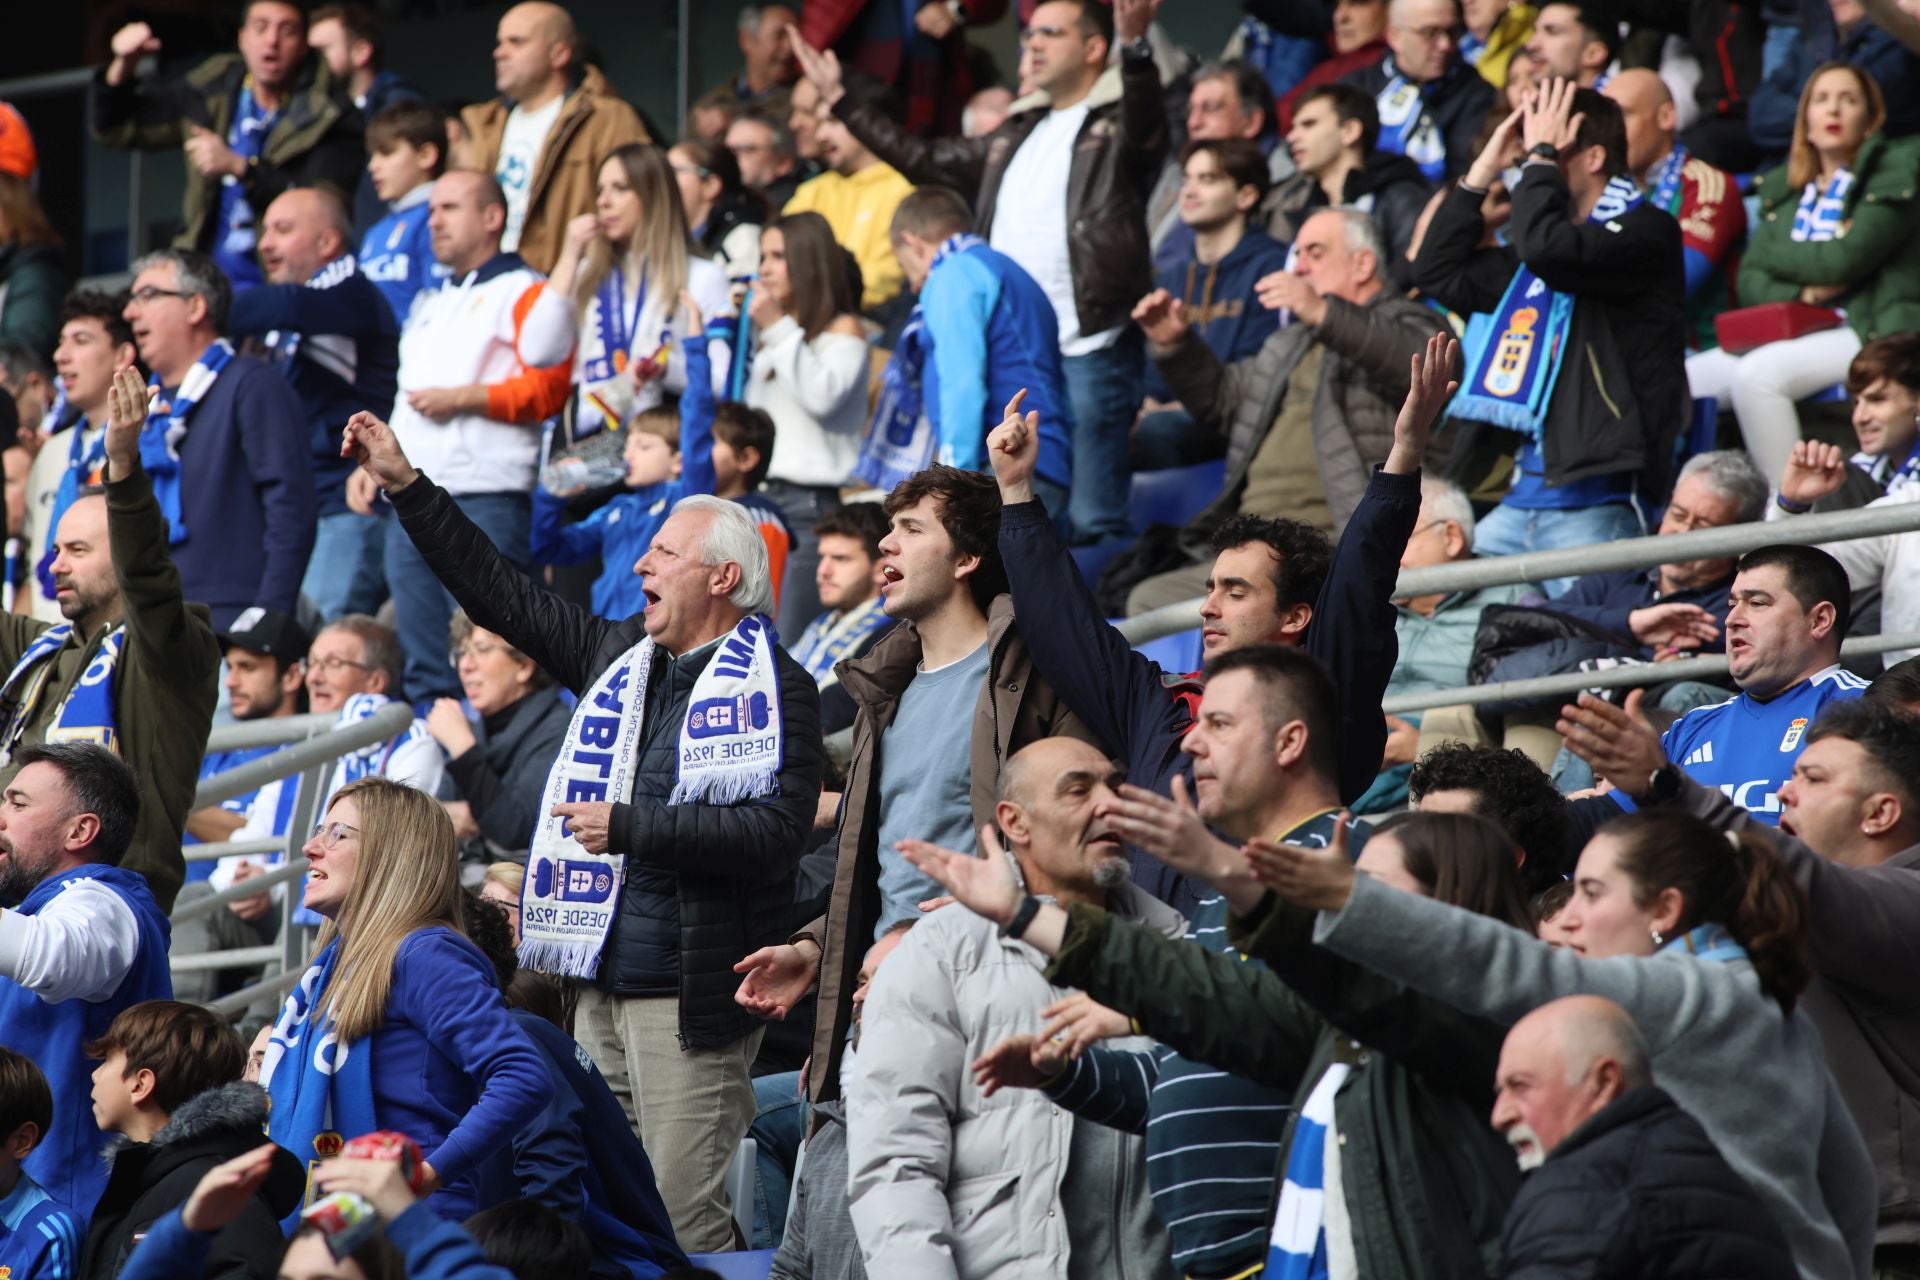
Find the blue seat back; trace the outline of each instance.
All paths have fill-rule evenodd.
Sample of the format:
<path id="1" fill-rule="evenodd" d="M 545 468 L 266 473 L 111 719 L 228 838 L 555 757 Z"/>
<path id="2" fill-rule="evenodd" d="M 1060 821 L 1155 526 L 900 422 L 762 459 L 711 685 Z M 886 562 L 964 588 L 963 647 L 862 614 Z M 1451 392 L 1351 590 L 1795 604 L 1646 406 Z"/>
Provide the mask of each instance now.
<path id="1" fill-rule="evenodd" d="M 770 1249 L 708 1254 L 689 1254 L 689 1260 L 694 1266 L 708 1269 L 726 1280 L 765 1280 L 772 1268 L 775 1251 Z"/>

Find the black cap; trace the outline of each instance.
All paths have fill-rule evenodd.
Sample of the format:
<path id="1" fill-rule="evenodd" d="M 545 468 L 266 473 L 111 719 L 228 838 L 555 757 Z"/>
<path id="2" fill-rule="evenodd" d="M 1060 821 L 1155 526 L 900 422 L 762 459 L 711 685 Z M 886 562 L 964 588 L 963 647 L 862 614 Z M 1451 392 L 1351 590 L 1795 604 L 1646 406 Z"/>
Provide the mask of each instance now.
<path id="1" fill-rule="evenodd" d="M 267 606 L 253 606 L 242 611 L 226 631 L 216 637 L 223 648 L 238 647 L 248 652 L 274 658 L 287 665 L 305 659 L 312 641 L 303 627 L 290 615 Z"/>

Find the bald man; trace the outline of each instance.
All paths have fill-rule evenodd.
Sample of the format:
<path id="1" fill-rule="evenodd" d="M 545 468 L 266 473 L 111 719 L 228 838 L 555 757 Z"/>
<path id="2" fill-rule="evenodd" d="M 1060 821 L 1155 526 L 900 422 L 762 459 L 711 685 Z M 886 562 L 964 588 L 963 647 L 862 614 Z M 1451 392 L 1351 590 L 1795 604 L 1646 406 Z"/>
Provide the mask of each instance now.
<path id="1" fill-rule="evenodd" d="M 1735 177 L 1693 156 L 1676 140 L 1677 118 L 1675 103 L 1664 81 L 1650 69 L 1630 69 L 1614 75 L 1600 92 L 1620 105 L 1626 124 L 1629 170 L 1653 204 L 1674 215 L 1682 230 L 1686 290 L 1685 325 L 1690 351 L 1715 348 L 1714 317 L 1733 304 L 1732 273 L 1748 224 Z"/>
<path id="2" fill-rule="evenodd" d="M 383 413 L 391 407 L 396 390 L 399 326 L 382 291 L 359 273 L 352 253 L 349 215 L 341 197 L 328 189 L 294 188 L 275 198 L 262 214 L 259 232 L 259 255 L 266 283 L 235 298 L 228 324 L 233 338 L 251 338 L 258 352 L 282 372 L 298 396 L 306 419 L 319 519 L 314 549 L 300 591 L 325 620 L 376 610 L 385 596 L 381 574 L 381 521 L 349 510 L 345 486 L 351 467 L 339 457 L 339 439 L 346 420 L 360 410 Z"/>
<path id="3" fill-rule="evenodd" d="M 494 58 L 497 98 L 466 108 L 460 116 L 469 139 L 454 150 L 454 166 L 494 174 L 506 200 L 501 245 L 506 252 L 516 252 L 538 271 L 550 271 L 558 256 L 564 227 L 570 218 L 594 208 L 596 170 L 605 157 L 622 145 L 650 140 L 635 110 L 615 95 L 599 69 L 581 61 L 581 39 L 567 10 L 544 0 L 528 0 L 509 9 L 498 21 Z"/>
<path id="4" fill-rule="evenodd" d="M 1726 1163 L 1700 1124 L 1654 1083 L 1646 1040 L 1623 1007 L 1598 996 L 1575 996 L 1547 1003 L 1520 1020 L 1509 1031 L 1498 1063 L 1493 1124 L 1507 1137 L 1527 1177 L 1510 1210 L 1502 1245 L 1501 1276 L 1661 1277 L 1665 1280 L 1796 1280 L 1790 1248 L 1750 1186 Z"/>

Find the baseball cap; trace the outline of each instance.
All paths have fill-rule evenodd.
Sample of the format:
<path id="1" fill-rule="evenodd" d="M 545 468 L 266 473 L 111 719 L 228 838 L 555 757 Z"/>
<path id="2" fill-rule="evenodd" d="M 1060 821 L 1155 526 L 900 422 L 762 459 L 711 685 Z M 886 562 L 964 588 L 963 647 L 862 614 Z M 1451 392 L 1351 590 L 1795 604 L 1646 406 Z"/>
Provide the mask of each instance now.
<path id="1" fill-rule="evenodd" d="M 292 616 L 267 606 L 252 606 L 242 611 L 224 633 L 216 636 L 223 649 L 238 647 L 248 652 L 274 658 L 288 664 L 305 659 L 311 644 L 309 635 Z"/>

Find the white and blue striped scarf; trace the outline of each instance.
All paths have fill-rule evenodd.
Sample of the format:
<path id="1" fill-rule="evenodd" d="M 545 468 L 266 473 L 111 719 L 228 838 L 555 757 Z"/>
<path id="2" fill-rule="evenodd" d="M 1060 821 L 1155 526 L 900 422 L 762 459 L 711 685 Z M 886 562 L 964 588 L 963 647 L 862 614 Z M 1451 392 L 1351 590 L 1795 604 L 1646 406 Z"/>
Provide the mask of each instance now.
<path id="1" fill-rule="evenodd" d="M 169 545 L 178 546 L 190 536 L 182 517 L 182 472 L 179 449 L 188 431 L 188 417 L 236 353 L 225 338 L 215 340 L 189 370 L 171 400 L 157 399 L 150 408 L 139 442 L 142 467 L 150 477 L 154 493 L 169 526 Z M 161 388 L 157 372 L 150 380 L 150 387 Z"/>
<path id="2" fill-rule="evenodd" d="M 82 742 L 97 744 L 119 754 L 114 696 L 115 674 L 124 639 L 124 626 L 110 630 L 57 711 L 43 738 L 47 743 Z M 73 633 L 73 623 L 63 622 L 46 629 L 34 638 L 0 687 L 0 709 L 5 715 L 5 728 L 0 733 L 0 765 L 4 765 L 35 712 L 46 683 L 57 665 L 57 656 Z"/>
<path id="3" fill-rule="evenodd" d="M 1836 238 L 1841 232 L 1846 199 L 1854 180 L 1852 173 L 1847 168 L 1839 168 L 1823 190 L 1814 182 L 1809 182 L 1804 189 L 1796 211 L 1790 237 L 1793 242 L 1825 242 Z"/>
<path id="4" fill-rule="evenodd" d="M 1349 1064 L 1330 1063 L 1303 1104 L 1295 1124 L 1263 1274 L 1266 1280 L 1324 1280 L 1329 1274 L 1325 1221 L 1325 1152 L 1328 1137 L 1333 1128 L 1336 1095 L 1352 1071 Z"/>

